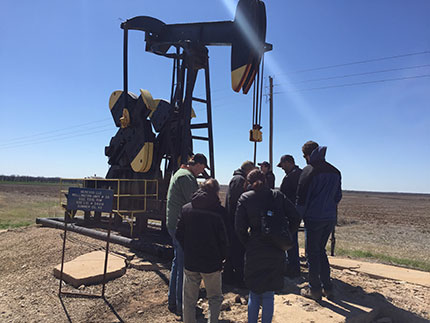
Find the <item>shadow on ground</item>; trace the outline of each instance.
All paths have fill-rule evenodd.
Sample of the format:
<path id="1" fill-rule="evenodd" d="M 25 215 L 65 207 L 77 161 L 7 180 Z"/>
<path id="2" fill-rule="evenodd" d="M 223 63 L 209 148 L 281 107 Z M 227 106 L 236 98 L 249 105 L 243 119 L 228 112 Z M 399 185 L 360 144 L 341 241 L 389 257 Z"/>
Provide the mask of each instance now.
<path id="1" fill-rule="evenodd" d="M 351 323 L 360 322 L 376 322 L 380 319 L 387 318 L 387 322 L 394 322 L 423 323 L 429 321 L 411 312 L 400 308 L 394 305 L 380 293 L 368 293 L 359 286 L 353 286 L 343 281 L 336 279 L 333 280 L 335 291 L 335 297 L 331 300 L 326 299 L 324 296 L 320 302 L 313 301 L 300 296 L 300 289 L 307 285 L 307 273 L 299 278 L 292 279 L 286 278 L 284 290 L 276 295 L 283 295 L 288 297 L 284 304 L 295 307 L 304 314 L 306 312 L 321 312 L 321 320 L 325 313 L 327 318 L 334 317 L 343 317 L 345 322 Z M 294 304 L 289 300 L 292 295 L 295 295 L 294 300 L 300 304 Z M 279 304 L 275 304 L 275 314 L 277 310 L 276 307 Z M 284 310 L 288 314 L 288 308 Z"/>

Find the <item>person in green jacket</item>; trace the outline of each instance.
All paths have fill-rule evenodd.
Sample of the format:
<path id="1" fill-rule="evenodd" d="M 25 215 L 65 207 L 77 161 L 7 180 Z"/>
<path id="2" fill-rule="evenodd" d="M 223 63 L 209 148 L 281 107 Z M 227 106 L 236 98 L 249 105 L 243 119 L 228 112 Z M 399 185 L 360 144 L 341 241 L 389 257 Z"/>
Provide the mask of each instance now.
<path id="1" fill-rule="evenodd" d="M 167 195 L 166 220 L 166 226 L 170 236 L 171 236 L 174 250 L 174 256 L 172 263 L 168 295 L 168 310 L 182 316 L 183 269 L 184 265 L 184 257 L 183 250 L 175 236 L 178 218 L 181 213 L 182 206 L 190 202 L 193 194 L 198 188 L 196 177 L 203 172 L 207 165 L 207 158 L 202 154 L 196 153 L 189 161 L 186 165 L 182 165 L 171 178 Z"/>

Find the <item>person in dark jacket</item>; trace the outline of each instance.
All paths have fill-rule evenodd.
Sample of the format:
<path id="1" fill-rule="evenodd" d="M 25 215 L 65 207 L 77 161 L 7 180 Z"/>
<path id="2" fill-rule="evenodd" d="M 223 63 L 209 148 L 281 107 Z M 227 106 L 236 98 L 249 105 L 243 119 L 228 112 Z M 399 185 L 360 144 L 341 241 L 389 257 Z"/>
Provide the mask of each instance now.
<path id="1" fill-rule="evenodd" d="M 272 171 L 270 162 L 264 161 L 262 163 L 258 163 L 259 167 L 260 165 L 260 170 L 264 173 L 266 177 L 266 181 L 265 183 L 268 188 L 273 189 L 274 189 L 275 185 L 275 176 L 273 172 Z"/>
<path id="2" fill-rule="evenodd" d="M 249 172 L 256 168 L 252 161 L 245 161 L 240 168 L 234 171 L 233 177 L 230 181 L 226 197 L 226 202 L 225 204 L 227 212 L 227 219 L 225 222 L 227 229 L 230 244 L 224 269 L 223 278 L 225 283 L 232 284 L 239 287 L 243 287 L 243 279 L 244 257 L 245 249 L 234 232 L 235 214 L 237 202 L 242 193 L 246 191 L 247 187 L 247 183 L 246 178 Z"/>
<path id="3" fill-rule="evenodd" d="M 337 219 L 337 207 L 342 197 L 341 184 L 341 174 L 339 170 L 325 160 L 325 156 L 327 147 L 319 146 L 315 141 L 308 141 L 302 147 L 303 155 L 306 160 L 308 165 L 304 168 L 300 177 L 297 192 L 297 208 L 304 221 L 307 236 L 306 247 L 308 256 L 309 276 L 309 287 L 301 290 L 301 294 L 306 297 L 316 300 L 320 300 L 323 294 L 328 298 L 333 298 L 333 286 L 330 277 L 330 267 L 326 253 L 326 245 L 329 237 L 335 226 Z"/>
<path id="4" fill-rule="evenodd" d="M 192 195 L 192 201 L 184 206 L 179 220 L 177 226 L 176 237 L 184 251 L 184 274 L 183 297 L 183 318 L 185 323 L 192 322 L 196 322 L 195 311 L 195 307 L 197 302 L 201 280 L 203 279 L 209 301 L 209 323 L 217 323 L 221 305 L 223 299 L 221 285 L 222 287 L 221 273 L 223 262 L 226 256 L 228 240 L 223 219 L 225 210 L 221 205 L 218 195 L 219 191 L 219 185 L 217 181 L 213 179 L 209 179 Z"/>
<path id="5" fill-rule="evenodd" d="M 280 160 L 277 166 L 284 170 L 286 175 L 284 177 L 281 184 L 280 189 L 289 200 L 295 205 L 296 199 L 296 194 L 298 183 L 302 170 L 296 165 L 293 156 L 289 155 L 283 155 Z"/>
<path id="6" fill-rule="evenodd" d="M 299 178 L 302 171 L 295 163 L 294 157 L 290 155 L 283 155 L 280 160 L 277 166 L 283 169 L 286 175 L 284 177 L 280 187 L 281 192 L 294 204 L 296 203 L 296 195 L 298 184 Z M 297 232 L 292 236 L 294 243 L 293 247 L 287 251 L 288 259 L 288 263 L 286 273 L 288 277 L 292 278 L 300 276 L 300 262 L 299 253 L 298 236 Z"/>
<path id="7" fill-rule="evenodd" d="M 260 304 L 262 305 L 262 323 L 271 322 L 274 308 L 274 291 L 283 289 L 283 275 L 285 260 L 285 252 L 274 245 L 269 241 L 263 238 L 261 231 L 261 216 L 269 209 L 281 210 L 289 220 L 290 231 L 296 231 L 300 222 L 299 216 L 293 204 L 278 190 L 271 190 L 264 185 L 265 175 L 259 170 L 254 170 L 249 173 L 247 178 L 251 186 L 251 190 L 242 194 L 238 201 L 235 222 L 235 229 L 240 241 L 246 246 L 244 278 L 246 286 L 250 289 L 248 305 L 248 323 L 257 323 Z"/>
<path id="8" fill-rule="evenodd" d="M 187 164 L 181 166 L 175 173 L 170 180 L 167 193 L 166 214 L 166 226 L 169 234 L 172 239 L 172 243 L 174 254 L 170 275 L 168 295 L 168 310 L 182 316 L 183 266 L 183 251 L 175 236 L 175 232 L 179 215 L 183 206 L 187 203 L 191 201 L 192 195 L 198 188 L 196 177 L 203 172 L 207 165 L 207 159 L 203 154 L 197 153 L 189 160 Z"/>

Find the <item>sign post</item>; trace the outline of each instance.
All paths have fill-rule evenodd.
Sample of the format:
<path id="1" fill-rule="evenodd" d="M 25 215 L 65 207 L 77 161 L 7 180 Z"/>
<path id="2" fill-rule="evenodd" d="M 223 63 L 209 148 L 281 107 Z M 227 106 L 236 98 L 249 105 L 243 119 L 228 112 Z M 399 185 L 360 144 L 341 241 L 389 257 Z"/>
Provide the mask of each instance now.
<path id="1" fill-rule="evenodd" d="M 84 188 L 70 187 L 67 196 L 67 205 L 64 218 L 64 230 L 62 255 L 59 290 L 59 298 L 63 295 L 75 296 L 93 298 L 105 298 L 105 289 L 107 266 L 108 262 L 109 246 L 111 227 L 113 200 L 113 190 L 102 189 Z M 109 221 L 107 237 L 106 252 L 105 256 L 102 291 L 101 295 L 95 295 L 78 293 L 62 292 L 62 287 L 65 251 L 68 222 L 74 215 L 77 210 L 88 211 L 96 211 L 109 213 Z"/>

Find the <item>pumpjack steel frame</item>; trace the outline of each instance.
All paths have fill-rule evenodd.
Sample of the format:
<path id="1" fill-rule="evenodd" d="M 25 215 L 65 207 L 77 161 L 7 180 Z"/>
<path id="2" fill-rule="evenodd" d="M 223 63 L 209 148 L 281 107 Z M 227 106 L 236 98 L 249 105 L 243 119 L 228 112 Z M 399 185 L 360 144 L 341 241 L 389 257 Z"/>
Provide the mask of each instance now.
<path id="1" fill-rule="evenodd" d="M 166 24 L 158 19 L 146 16 L 138 16 L 127 20 L 120 25 L 123 30 L 123 91 L 114 91 L 109 104 L 115 124 L 120 128 L 105 151 L 111 166 L 105 179 L 142 179 L 159 181 L 159 198 L 149 213 L 135 214 L 144 218 L 153 217 L 165 223 L 165 208 L 168 183 L 172 174 L 193 155 L 193 144 L 195 140 L 202 140 L 208 143 L 210 173 L 202 176 L 215 178 L 214 142 L 212 120 L 212 109 L 208 50 L 207 46 L 231 46 L 232 89 L 237 92 L 241 90 L 246 94 L 253 83 L 264 53 L 272 49 L 272 45 L 265 42 L 266 30 L 266 13 L 263 1 L 257 0 L 239 0 L 234 21 L 228 21 L 176 24 Z M 170 101 L 148 99 L 145 90 L 141 90 L 141 97 L 129 92 L 129 69 L 128 50 L 129 34 L 131 30 L 144 32 L 147 51 L 173 60 Z M 206 104 L 206 122 L 192 123 L 193 102 Z M 193 95 L 199 70 L 204 70 L 205 98 L 198 98 Z M 191 132 L 198 130 L 207 129 L 207 136 L 195 135 Z M 157 113 L 162 116 L 157 124 Z M 164 160 L 164 173 L 160 169 Z M 146 231 L 143 227 L 137 231 Z M 154 135 L 152 128 L 158 133 Z"/>

